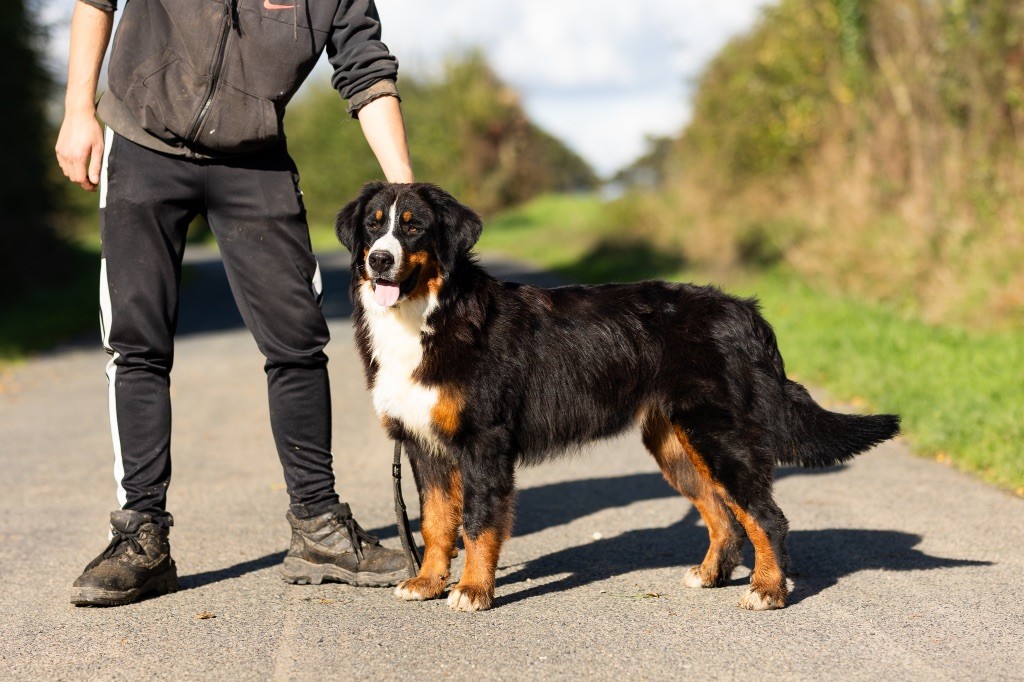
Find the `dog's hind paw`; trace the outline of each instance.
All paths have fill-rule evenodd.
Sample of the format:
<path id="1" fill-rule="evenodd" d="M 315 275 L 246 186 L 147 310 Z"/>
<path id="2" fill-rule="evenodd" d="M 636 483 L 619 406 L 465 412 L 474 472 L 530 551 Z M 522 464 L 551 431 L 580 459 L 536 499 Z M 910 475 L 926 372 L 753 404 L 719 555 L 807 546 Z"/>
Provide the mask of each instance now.
<path id="1" fill-rule="evenodd" d="M 393 593 L 399 599 L 407 601 L 422 601 L 436 598 L 442 594 L 446 585 L 446 581 L 442 579 L 416 577 L 400 582 Z"/>
<path id="2" fill-rule="evenodd" d="M 756 611 L 785 608 L 785 592 L 775 594 L 758 590 L 751 586 L 744 594 L 741 598 L 739 604 L 740 608 Z"/>
<path id="3" fill-rule="evenodd" d="M 485 610 L 491 607 L 493 599 L 493 594 L 488 590 L 470 586 L 455 586 L 449 595 L 447 603 L 450 608 L 457 611 L 471 612 Z"/>

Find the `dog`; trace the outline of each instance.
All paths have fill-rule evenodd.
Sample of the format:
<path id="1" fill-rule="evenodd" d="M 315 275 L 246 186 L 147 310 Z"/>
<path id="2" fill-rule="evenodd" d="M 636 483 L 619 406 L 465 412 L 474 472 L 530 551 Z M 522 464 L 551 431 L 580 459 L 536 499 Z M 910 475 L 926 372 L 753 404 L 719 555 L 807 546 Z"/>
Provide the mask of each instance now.
<path id="1" fill-rule="evenodd" d="M 484 228 L 479 216 L 436 185 L 368 183 L 337 215 L 336 234 L 352 254 L 351 283 L 356 340 L 376 413 L 390 437 L 405 445 L 420 496 L 424 556 L 419 574 L 399 584 L 394 594 L 405 601 L 439 598 L 446 591 L 460 525 L 465 552 L 465 570 L 446 603 L 457 611 L 485 610 L 493 604 L 497 557 L 512 528 L 516 466 L 538 463 L 573 448 L 639 426 L 643 440 L 669 483 L 694 504 L 709 531 L 710 546 L 702 563 L 684 572 L 685 586 L 707 589 L 725 584 L 741 560 L 745 537 L 754 545 L 754 569 L 738 606 L 755 611 L 785 607 L 787 595 L 787 520 L 772 496 L 774 465 L 834 466 L 898 434 L 898 415 L 848 415 L 828 411 L 817 405 L 803 386 L 787 378 L 772 328 L 759 312 L 757 301 L 735 298 L 714 287 L 656 281 L 546 289 L 495 280 L 470 253 Z"/>

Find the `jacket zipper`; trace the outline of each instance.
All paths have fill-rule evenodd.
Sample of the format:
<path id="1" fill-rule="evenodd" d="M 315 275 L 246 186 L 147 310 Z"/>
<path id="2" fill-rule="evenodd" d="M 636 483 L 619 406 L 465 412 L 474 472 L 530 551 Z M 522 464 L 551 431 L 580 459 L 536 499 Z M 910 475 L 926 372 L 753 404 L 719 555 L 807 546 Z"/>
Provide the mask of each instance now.
<path id="1" fill-rule="evenodd" d="M 230 8 L 225 5 L 225 20 L 213 65 L 211 80 L 204 103 L 199 111 L 193 124 L 190 128 L 185 138 L 190 142 L 195 142 L 199 134 L 211 107 L 212 100 L 219 84 L 220 73 L 222 68 L 225 54 L 226 44 L 230 33 L 231 25 Z"/>

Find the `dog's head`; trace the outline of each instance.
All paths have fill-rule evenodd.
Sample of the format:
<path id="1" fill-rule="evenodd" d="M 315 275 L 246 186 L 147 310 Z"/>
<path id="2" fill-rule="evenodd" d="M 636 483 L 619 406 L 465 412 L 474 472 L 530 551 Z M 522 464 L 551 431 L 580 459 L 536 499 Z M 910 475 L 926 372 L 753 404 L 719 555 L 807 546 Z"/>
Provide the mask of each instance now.
<path id="1" fill-rule="evenodd" d="M 439 187 L 427 183 L 395 184 L 372 182 L 363 187 L 358 197 L 340 210 L 336 223 L 336 235 L 351 253 L 359 275 L 373 287 L 374 298 L 378 304 L 387 307 L 397 305 L 404 300 L 426 294 L 431 286 L 437 286 L 479 239 L 482 229 L 482 222 L 478 215 Z"/>

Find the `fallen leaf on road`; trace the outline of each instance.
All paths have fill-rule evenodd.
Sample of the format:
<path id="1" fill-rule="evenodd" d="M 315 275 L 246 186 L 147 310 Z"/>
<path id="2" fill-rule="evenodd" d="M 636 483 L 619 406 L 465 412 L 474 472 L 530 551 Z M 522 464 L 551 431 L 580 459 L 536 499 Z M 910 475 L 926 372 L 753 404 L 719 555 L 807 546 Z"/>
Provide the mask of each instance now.
<path id="1" fill-rule="evenodd" d="M 665 595 L 655 592 L 637 592 L 635 593 L 612 593 L 611 596 L 619 598 L 623 598 L 637 600 L 655 598 L 659 598 Z"/>
<path id="2" fill-rule="evenodd" d="M 208 611 L 202 611 L 196 615 L 196 619 L 203 620 L 209 619 L 216 618 L 216 614 L 212 612 Z"/>

